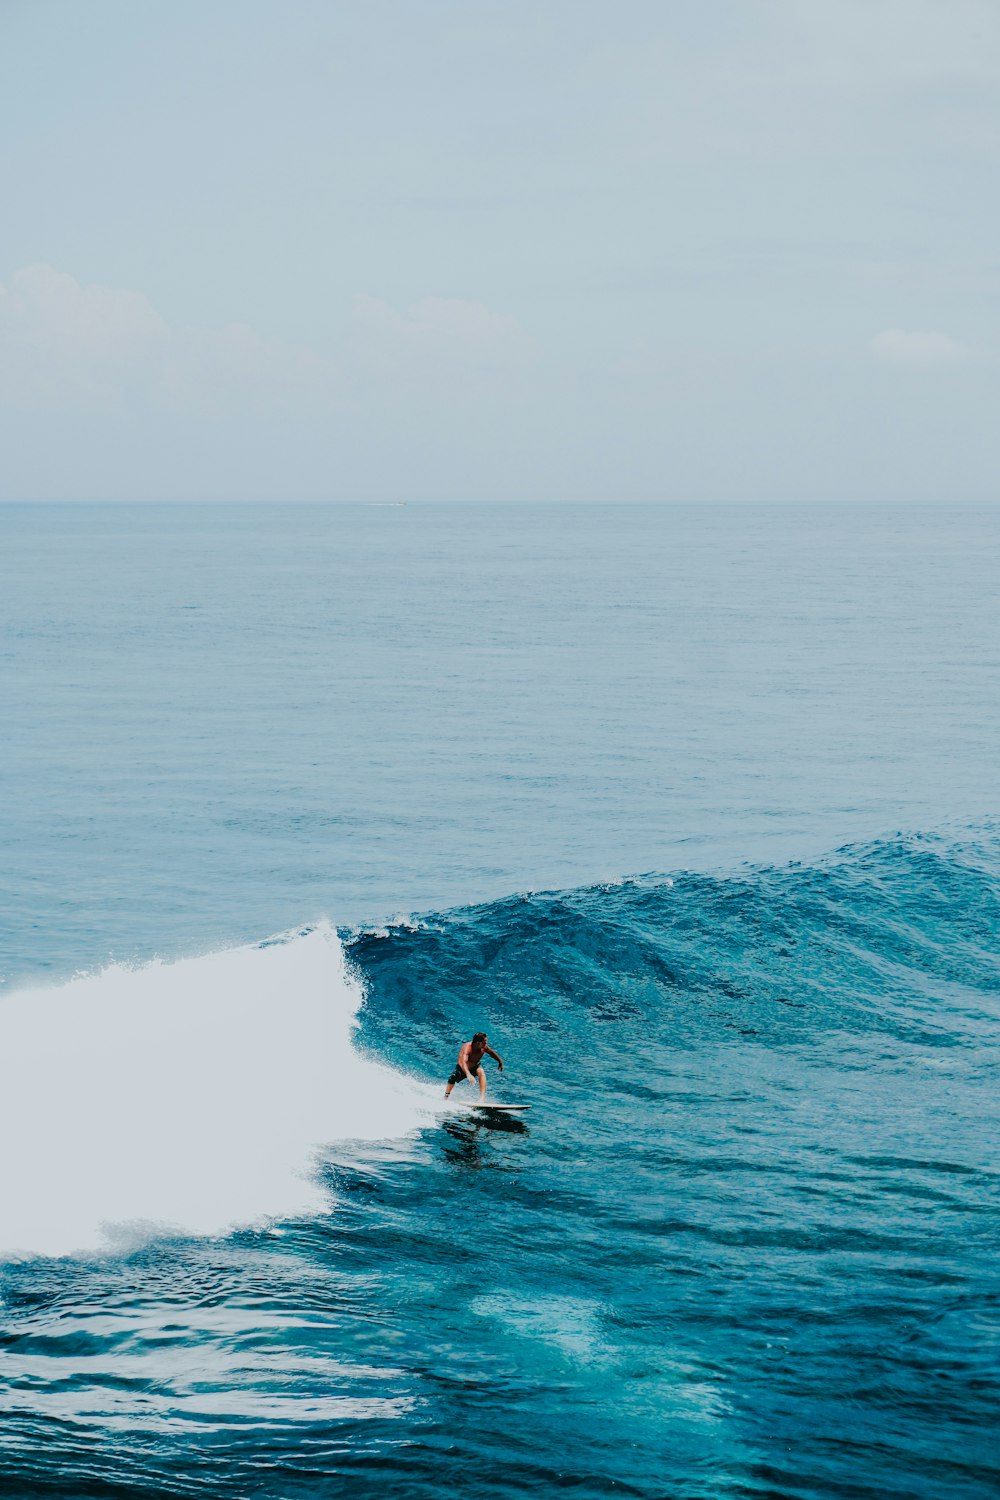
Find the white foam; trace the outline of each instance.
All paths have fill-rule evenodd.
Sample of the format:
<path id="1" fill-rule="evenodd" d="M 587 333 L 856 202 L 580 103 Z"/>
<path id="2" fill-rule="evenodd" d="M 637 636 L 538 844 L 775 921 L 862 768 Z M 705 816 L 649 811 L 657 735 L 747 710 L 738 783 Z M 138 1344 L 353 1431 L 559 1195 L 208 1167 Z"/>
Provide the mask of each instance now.
<path id="1" fill-rule="evenodd" d="M 315 1150 L 330 1142 L 398 1139 L 427 1121 L 440 1091 L 362 1056 L 352 1042 L 363 990 L 348 970 L 337 934 L 326 925 L 267 944 L 138 968 L 115 966 L 54 988 L 21 990 L 0 1001 L 0 1033 L 5 1061 L 4 1090 L 0 1091 L 0 1252 L 57 1255 L 119 1243 L 163 1227 L 197 1235 L 321 1210 L 329 1200 L 314 1180 Z"/>

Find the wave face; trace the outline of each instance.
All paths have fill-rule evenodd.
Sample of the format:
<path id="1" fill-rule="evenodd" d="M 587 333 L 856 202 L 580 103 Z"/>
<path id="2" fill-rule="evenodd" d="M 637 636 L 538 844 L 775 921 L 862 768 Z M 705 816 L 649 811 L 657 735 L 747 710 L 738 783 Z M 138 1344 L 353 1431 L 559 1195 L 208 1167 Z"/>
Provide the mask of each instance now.
<path id="1" fill-rule="evenodd" d="M 73 1089 L 75 1070 L 99 1070 L 76 1094 L 81 1141 L 60 1138 L 26 1075 L 6 1121 L 28 1163 L 6 1213 L 29 1214 L 28 1168 L 42 1187 L 37 1232 L 62 1245 L 107 1223 L 147 1222 L 143 1242 L 99 1258 L 10 1261 L 3 1274 L 3 1469 L 11 1494 L 275 1496 L 392 1493 L 439 1498 L 471 1485 L 489 1500 L 566 1489 L 579 1496 L 981 1498 L 1000 1487 L 995 1431 L 1000 1323 L 998 1126 L 1000 839 L 991 830 L 966 840 L 901 839 L 844 850 L 818 865 L 660 878 L 506 900 L 344 938 L 324 929 L 188 963 L 100 975 L 16 1001 L 6 1018 L 43 1053 L 60 1039 L 56 1087 Z M 505 1060 L 493 1097 L 532 1101 L 527 1121 L 495 1129 L 460 1111 L 431 1113 L 460 1040 L 482 1027 Z M 157 1220 L 204 1232 L 238 1220 L 257 1224 L 216 1238 L 150 1236 Z M 130 1129 L 128 1172 L 108 1167 L 124 1120 Z M 103 1136 L 85 1117 L 100 1083 Z M 179 1132 L 182 1166 L 170 1162 L 171 1131 Z"/>

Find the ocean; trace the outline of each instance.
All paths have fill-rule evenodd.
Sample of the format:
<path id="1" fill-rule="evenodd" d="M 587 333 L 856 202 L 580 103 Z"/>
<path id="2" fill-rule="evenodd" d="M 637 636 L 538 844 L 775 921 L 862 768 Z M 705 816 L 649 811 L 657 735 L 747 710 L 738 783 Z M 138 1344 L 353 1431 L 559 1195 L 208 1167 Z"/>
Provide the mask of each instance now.
<path id="1" fill-rule="evenodd" d="M 0 506 L 0 848 L 0 1019 L 5 1059 L 0 1258 L 0 1495 L 64 1497 L 450 1495 L 459 1487 L 491 1500 L 558 1490 L 589 1497 L 971 1500 L 1000 1494 L 1000 1164 L 1000 610 L 1000 510 L 967 507 L 107 505 Z M 459 1043 L 481 1028 L 506 1065 L 489 1069 L 490 1098 L 532 1105 L 520 1120 L 475 1116 L 467 1084 L 441 1098 Z"/>

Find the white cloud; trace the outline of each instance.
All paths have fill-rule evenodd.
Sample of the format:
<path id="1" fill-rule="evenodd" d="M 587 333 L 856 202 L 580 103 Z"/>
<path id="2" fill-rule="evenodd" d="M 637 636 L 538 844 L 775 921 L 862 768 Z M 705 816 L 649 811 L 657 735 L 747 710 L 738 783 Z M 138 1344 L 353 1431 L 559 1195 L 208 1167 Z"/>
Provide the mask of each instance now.
<path id="1" fill-rule="evenodd" d="M 101 286 L 82 286 L 73 278 L 46 265 L 33 265 L 15 272 L 9 286 L 0 285 L 0 399 L 22 407 L 76 404 L 104 406 L 112 403 L 129 371 L 154 361 L 170 336 L 168 326 L 146 299 L 137 293 Z"/>
<path id="2" fill-rule="evenodd" d="M 895 328 L 882 331 L 870 339 L 869 348 L 872 357 L 878 362 L 906 369 L 926 369 L 938 366 L 961 363 L 972 357 L 973 351 L 966 345 L 939 331 L 910 331 Z"/>
<path id="3" fill-rule="evenodd" d="M 197 409 L 214 413 L 234 407 L 260 409 L 310 398 L 334 399 L 337 382 L 333 368 L 313 351 L 285 341 L 268 339 L 242 324 L 219 328 L 171 327 L 143 295 L 124 289 L 81 283 L 47 265 L 33 265 L 15 272 L 7 286 L 0 284 L 0 402 L 22 409 L 117 409 L 138 401 L 164 410 Z"/>

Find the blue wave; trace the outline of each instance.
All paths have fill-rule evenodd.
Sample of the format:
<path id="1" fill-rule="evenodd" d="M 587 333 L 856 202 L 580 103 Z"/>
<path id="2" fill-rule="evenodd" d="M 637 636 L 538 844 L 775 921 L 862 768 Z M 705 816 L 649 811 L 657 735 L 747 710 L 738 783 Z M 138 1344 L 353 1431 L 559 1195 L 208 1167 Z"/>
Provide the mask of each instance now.
<path id="1" fill-rule="evenodd" d="M 490 1023 L 534 1045 L 548 1033 L 593 1023 L 589 1044 L 619 1053 L 623 1027 L 654 1034 L 663 1045 L 694 1048 L 710 1038 L 757 1037 L 772 1043 L 809 1039 L 829 1030 L 879 1032 L 916 1043 L 947 1045 L 979 1037 L 986 998 L 1000 994 L 996 933 L 1000 930 L 1000 839 L 986 834 L 957 844 L 937 837 L 907 837 L 846 848 L 820 864 L 744 870 L 728 875 L 651 876 L 577 890 L 519 896 L 353 937 L 347 951 L 370 983 L 364 1030 L 372 1045 L 403 1063 L 416 1045 L 427 1064 L 440 1059 L 442 1035 Z"/>

